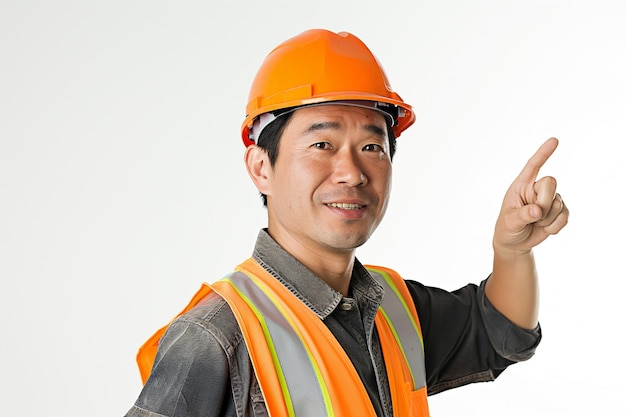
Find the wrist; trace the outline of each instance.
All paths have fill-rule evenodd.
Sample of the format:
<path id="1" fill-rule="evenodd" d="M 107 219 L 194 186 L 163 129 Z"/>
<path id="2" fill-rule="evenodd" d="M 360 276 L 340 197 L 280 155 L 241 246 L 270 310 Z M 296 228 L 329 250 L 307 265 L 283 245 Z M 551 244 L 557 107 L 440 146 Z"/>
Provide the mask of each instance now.
<path id="1" fill-rule="evenodd" d="M 504 245 L 493 242 L 492 247 L 494 252 L 494 256 L 504 258 L 509 258 L 513 259 L 518 258 L 525 258 L 532 257 L 532 248 L 521 248 Z"/>

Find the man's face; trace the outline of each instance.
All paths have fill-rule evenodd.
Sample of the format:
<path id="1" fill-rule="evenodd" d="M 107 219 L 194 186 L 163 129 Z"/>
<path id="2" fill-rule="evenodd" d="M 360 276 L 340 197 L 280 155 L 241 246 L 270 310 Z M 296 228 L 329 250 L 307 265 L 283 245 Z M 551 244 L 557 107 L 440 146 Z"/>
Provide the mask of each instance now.
<path id="1" fill-rule="evenodd" d="M 391 185 L 392 170 L 385 117 L 375 110 L 343 105 L 325 105 L 300 109 L 295 112 L 286 126 L 280 141 L 278 156 L 274 166 L 269 171 L 266 194 L 268 199 L 269 232 L 278 243 L 287 248 L 294 244 L 315 253 L 352 251 L 367 241 L 382 219 L 386 209 Z"/>

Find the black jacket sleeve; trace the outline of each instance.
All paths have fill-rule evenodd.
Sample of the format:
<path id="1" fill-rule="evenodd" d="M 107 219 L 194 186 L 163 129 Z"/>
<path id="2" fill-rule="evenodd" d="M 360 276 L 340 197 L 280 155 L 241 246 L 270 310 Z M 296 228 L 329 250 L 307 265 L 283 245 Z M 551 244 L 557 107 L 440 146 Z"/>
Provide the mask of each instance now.
<path id="1" fill-rule="evenodd" d="M 471 284 L 452 292 L 433 287 L 429 287 L 414 281 L 407 281 L 407 285 L 417 308 L 424 341 L 428 394 L 432 395 L 453 388 L 475 382 L 491 381 L 498 377 L 507 367 L 516 362 L 528 359 L 532 356 L 541 339 L 541 330 L 539 326 L 535 329 L 529 330 L 518 327 L 495 309 L 486 297 L 484 291 L 486 280 L 479 286 Z"/>

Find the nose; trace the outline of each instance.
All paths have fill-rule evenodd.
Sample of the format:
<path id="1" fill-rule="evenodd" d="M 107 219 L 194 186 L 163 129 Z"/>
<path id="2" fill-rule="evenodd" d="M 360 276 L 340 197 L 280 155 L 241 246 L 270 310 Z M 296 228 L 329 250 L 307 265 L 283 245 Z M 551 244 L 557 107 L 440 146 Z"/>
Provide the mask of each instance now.
<path id="1" fill-rule="evenodd" d="M 334 179 L 337 184 L 345 184 L 354 187 L 364 186 L 368 183 L 368 179 L 362 169 L 357 155 L 355 155 L 352 151 L 344 150 L 335 155 Z"/>

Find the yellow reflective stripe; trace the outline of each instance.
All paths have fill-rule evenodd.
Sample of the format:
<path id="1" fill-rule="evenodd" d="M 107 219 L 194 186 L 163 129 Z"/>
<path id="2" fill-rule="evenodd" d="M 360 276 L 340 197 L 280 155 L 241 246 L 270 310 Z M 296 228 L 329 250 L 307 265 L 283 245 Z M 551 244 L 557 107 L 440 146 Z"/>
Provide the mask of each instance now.
<path id="1" fill-rule="evenodd" d="M 387 323 L 392 333 L 397 345 L 400 349 L 410 372 L 414 390 L 419 389 L 426 385 L 426 380 L 424 358 L 424 349 L 423 338 L 419 328 L 404 298 L 392 278 L 385 271 L 374 268 L 368 268 L 373 278 L 377 280 L 383 287 L 386 292 L 379 310 Z"/>
<path id="2" fill-rule="evenodd" d="M 228 276 L 223 280 L 230 283 L 233 288 L 252 310 L 259 321 L 261 326 L 271 354 L 274 367 L 276 371 L 287 408 L 288 413 L 290 417 L 295 417 L 295 413 L 286 381 L 276 350 L 265 319 L 260 311 L 256 306 L 237 286 Z"/>
<path id="3" fill-rule="evenodd" d="M 391 331 L 403 356 L 406 363 L 410 363 L 400 339 L 400 338 L 393 325 L 392 321 L 387 314 L 384 308 L 379 307 L 379 308 Z M 411 378 L 413 387 L 416 387 L 417 383 L 411 366 L 408 366 L 409 373 L 411 374 Z"/>
<path id="4" fill-rule="evenodd" d="M 272 357 L 284 397 L 289 397 L 289 402 L 285 401 L 289 416 L 307 417 L 334 417 L 335 413 L 327 385 L 309 347 L 305 342 L 294 321 L 284 307 L 279 296 L 274 293 L 273 289 L 254 274 L 247 274 L 242 271 L 238 271 L 229 275 L 227 280 L 232 287 L 251 308 L 262 326 L 265 340 L 271 350 Z"/>
<path id="5" fill-rule="evenodd" d="M 418 336 L 423 350 L 424 346 L 423 337 L 416 322 L 415 321 L 413 316 L 404 299 L 393 281 L 385 271 L 375 270 L 375 272 L 379 274 L 384 278 L 396 295 L 397 298 L 401 303 L 415 331 Z"/>
<path id="6" fill-rule="evenodd" d="M 272 291 L 260 280 L 254 276 L 246 274 L 263 292 L 273 303 L 287 321 L 300 340 L 308 356 L 316 376 L 324 401 L 327 414 L 330 417 L 334 417 L 335 415 L 328 389 L 317 363 L 308 345 L 304 340 L 301 333 L 291 317 L 285 310 L 282 304 Z M 265 339 L 271 340 L 271 337 L 268 339 L 268 333 Z M 255 313 L 257 311 L 255 307 Z"/>

